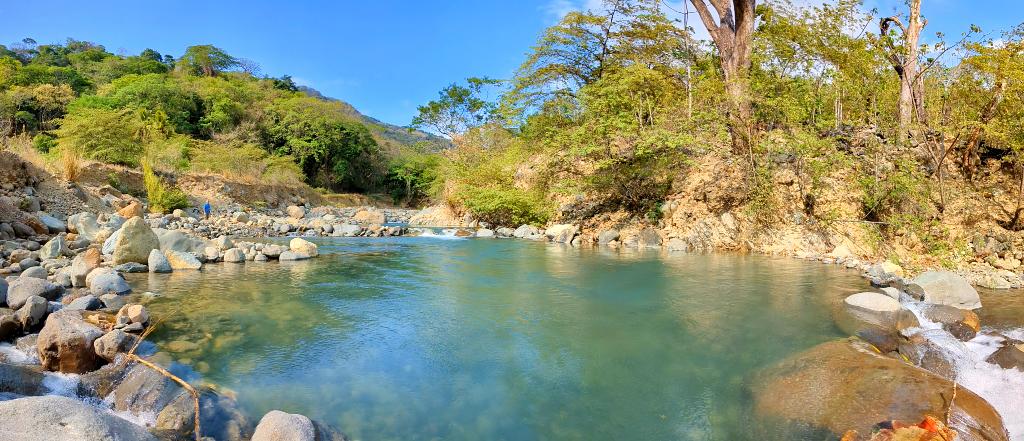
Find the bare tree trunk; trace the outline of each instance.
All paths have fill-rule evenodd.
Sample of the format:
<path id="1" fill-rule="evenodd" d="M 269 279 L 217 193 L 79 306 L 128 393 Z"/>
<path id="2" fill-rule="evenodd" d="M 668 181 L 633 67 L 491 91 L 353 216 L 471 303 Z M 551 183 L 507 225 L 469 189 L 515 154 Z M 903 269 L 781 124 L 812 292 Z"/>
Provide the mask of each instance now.
<path id="1" fill-rule="evenodd" d="M 893 45 L 891 40 L 886 40 L 889 46 L 889 59 L 900 80 L 900 91 L 898 105 L 899 128 L 901 136 L 906 133 L 916 116 L 918 121 L 925 122 L 924 103 L 924 82 L 920 74 L 919 59 L 920 51 L 919 40 L 922 29 L 926 26 L 928 20 L 922 20 L 920 15 L 921 5 L 921 0 L 910 0 L 910 10 L 906 27 L 897 16 L 882 18 L 880 22 L 880 30 L 883 37 L 888 35 L 890 26 L 894 24 L 899 27 L 903 38 L 903 47 L 898 49 Z"/>
<path id="2" fill-rule="evenodd" d="M 754 29 L 756 0 L 690 0 L 707 29 L 718 50 L 721 67 L 725 83 L 726 98 L 729 103 L 729 125 L 734 154 L 747 154 L 752 156 L 751 144 L 754 132 L 753 123 L 753 112 L 748 80 L 748 76 L 751 64 L 752 38 Z M 707 3 L 715 10 L 713 15 Z"/>

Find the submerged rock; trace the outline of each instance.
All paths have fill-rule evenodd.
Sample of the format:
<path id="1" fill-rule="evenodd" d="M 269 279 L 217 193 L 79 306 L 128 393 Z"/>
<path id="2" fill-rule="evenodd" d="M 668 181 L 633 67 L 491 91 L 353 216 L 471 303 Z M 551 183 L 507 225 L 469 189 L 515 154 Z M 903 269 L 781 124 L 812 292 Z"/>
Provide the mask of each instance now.
<path id="1" fill-rule="evenodd" d="M 1024 344 L 1020 343 L 1008 343 L 997 350 L 986 359 L 987 362 L 995 364 L 1005 369 L 1015 369 L 1020 371 L 1024 371 Z"/>
<path id="2" fill-rule="evenodd" d="M 131 423 L 101 409 L 72 398 L 56 396 L 38 396 L 21 398 L 0 402 L 0 439 L 24 441 L 49 441 L 64 440 L 87 441 L 157 441 L 155 437 L 142 427 Z"/>
<path id="3" fill-rule="evenodd" d="M 849 429 L 868 434 L 878 422 L 893 420 L 918 421 L 926 415 L 945 415 L 953 389 L 953 382 L 925 370 L 879 354 L 862 341 L 840 340 L 825 343 L 784 360 L 758 374 L 752 385 L 755 413 L 759 421 L 755 428 L 763 439 L 836 439 Z M 961 386 L 950 412 L 951 426 L 959 432 L 963 440 L 1007 441 L 1008 437 L 1000 416 L 988 402 Z"/>
<path id="4" fill-rule="evenodd" d="M 279 256 L 279 261 L 293 261 L 306 260 L 310 258 L 310 256 L 303 253 L 294 252 L 289 250 L 282 252 Z"/>

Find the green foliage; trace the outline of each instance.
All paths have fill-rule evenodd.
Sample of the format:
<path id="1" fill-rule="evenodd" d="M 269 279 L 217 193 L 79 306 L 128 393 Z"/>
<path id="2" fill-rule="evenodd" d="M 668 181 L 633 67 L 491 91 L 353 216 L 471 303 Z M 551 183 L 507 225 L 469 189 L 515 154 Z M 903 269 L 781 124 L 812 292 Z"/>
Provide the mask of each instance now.
<path id="1" fill-rule="evenodd" d="M 479 187 L 468 186 L 460 190 L 459 196 L 465 208 L 480 220 L 495 225 L 520 225 L 525 224 L 544 225 L 550 217 L 550 211 L 544 201 L 525 191 L 515 188 Z"/>
<path id="2" fill-rule="evenodd" d="M 159 213 L 165 213 L 176 209 L 189 207 L 190 205 L 186 194 L 176 187 L 166 184 L 160 177 L 156 175 L 152 169 L 146 162 L 142 163 L 144 184 L 151 211 Z"/>
<path id="3" fill-rule="evenodd" d="M 41 153 L 48 153 L 52 149 L 56 147 L 56 139 L 53 135 L 46 133 L 40 133 L 33 137 L 32 144 L 35 149 Z"/>
<path id="4" fill-rule="evenodd" d="M 439 155 L 431 153 L 415 151 L 407 151 L 397 156 L 389 165 L 387 179 L 389 184 L 391 196 L 395 202 L 411 202 L 429 197 L 432 190 L 436 186 L 441 159 Z"/>
<path id="5" fill-rule="evenodd" d="M 497 85 L 499 81 L 487 78 L 468 78 L 466 87 L 454 83 L 443 89 L 439 94 L 439 98 L 417 108 L 419 114 L 413 118 L 412 127 L 425 127 L 433 130 L 451 139 L 464 133 L 471 128 L 481 125 L 491 119 L 496 107 L 494 103 L 481 96 L 486 87 Z"/>
<path id="6" fill-rule="evenodd" d="M 877 222 L 893 223 L 906 222 L 906 219 L 923 217 L 923 212 L 929 204 L 930 186 L 917 164 L 910 160 L 904 159 L 897 159 L 892 165 L 892 169 L 879 174 L 865 173 L 857 180 L 862 192 L 862 209 L 865 220 Z"/>
<path id="7" fill-rule="evenodd" d="M 228 54 L 221 49 L 211 45 L 198 45 L 188 47 L 185 52 L 178 60 L 175 68 L 190 75 L 196 75 L 213 76 L 236 67 L 240 66 L 240 60 Z"/>
<path id="8" fill-rule="evenodd" d="M 80 152 L 84 157 L 110 163 L 132 166 L 138 165 L 143 152 L 143 123 L 135 112 L 127 110 L 112 110 L 96 108 L 78 108 L 65 117 L 56 133 L 58 137 L 58 146 Z"/>

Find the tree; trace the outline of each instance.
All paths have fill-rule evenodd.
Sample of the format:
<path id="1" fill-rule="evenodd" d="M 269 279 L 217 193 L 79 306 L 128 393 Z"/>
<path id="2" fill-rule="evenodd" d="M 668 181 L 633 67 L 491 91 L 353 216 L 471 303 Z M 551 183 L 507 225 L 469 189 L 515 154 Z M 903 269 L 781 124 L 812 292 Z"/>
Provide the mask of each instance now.
<path id="1" fill-rule="evenodd" d="M 718 51 L 720 65 L 725 83 L 725 90 L 729 104 L 730 132 L 734 154 L 751 154 L 751 146 L 753 135 L 753 115 L 748 76 L 751 64 L 752 42 L 755 20 L 755 12 L 756 0 L 690 0 L 708 31 Z M 706 2 L 710 3 L 716 13 L 712 13 Z"/>
<path id="2" fill-rule="evenodd" d="M 927 20 L 921 17 L 921 0 L 909 0 L 909 8 L 908 21 L 905 26 L 897 15 L 880 19 L 880 34 L 888 50 L 888 57 L 900 81 L 900 89 L 898 105 L 898 113 L 900 133 L 903 137 L 908 127 L 914 122 L 916 114 L 918 122 L 924 122 L 924 79 L 920 73 L 919 64 L 920 49 L 919 40 L 922 29 L 927 25 Z M 896 47 L 896 37 L 891 25 L 896 25 L 900 30 L 901 47 Z"/>
<path id="3" fill-rule="evenodd" d="M 412 121 L 413 127 L 427 127 L 448 138 L 453 140 L 471 128 L 482 124 L 489 120 L 496 105 L 481 96 L 486 86 L 497 85 L 499 81 L 487 78 L 470 78 L 466 80 L 468 86 L 463 86 L 453 83 L 439 92 L 439 98 L 417 108 L 419 113 Z"/>
<path id="4" fill-rule="evenodd" d="M 211 45 L 198 45 L 188 47 L 183 55 L 178 59 L 176 67 L 180 70 L 193 75 L 214 76 L 219 73 L 239 66 L 239 59 L 228 54 L 221 49 Z"/>
<path id="5" fill-rule="evenodd" d="M 127 110 L 114 110 L 90 108 L 74 109 L 65 116 L 60 127 L 56 132 L 58 136 L 58 146 L 62 149 L 69 149 L 89 158 L 112 163 L 133 166 L 138 165 L 143 152 L 143 125 L 134 112 Z"/>

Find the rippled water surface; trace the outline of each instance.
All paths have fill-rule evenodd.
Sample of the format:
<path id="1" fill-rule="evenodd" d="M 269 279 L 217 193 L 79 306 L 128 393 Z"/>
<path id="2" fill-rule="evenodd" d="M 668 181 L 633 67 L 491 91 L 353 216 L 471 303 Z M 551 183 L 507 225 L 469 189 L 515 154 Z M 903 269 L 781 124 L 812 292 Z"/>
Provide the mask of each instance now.
<path id="1" fill-rule="evenodd" d="M 585 249 L 514 240 L 366 239 L 319 241 L 322 257 L 305 262 L 210 265 L 200 272 L 136 276 L 133 283 L 162 295 L 149 306 L 155 316 L 168 316 L 154 339 L 171 357 L 196 367 L 204 379 L 236 391 L 241 404 L 255 416 L 272 409 L 302 413 L 334 424 L 357 440 L 693 439 L 746 440 L 750 403 L 743 384 L 755 369 L 841 334 L 831 317 L 843 296 L 867 288 L 855 272 L 796 260 L 745 256 L 698 256 Z"/>

